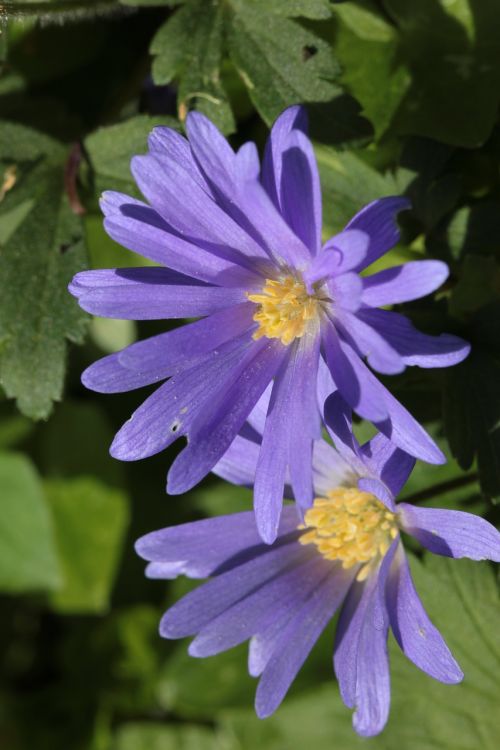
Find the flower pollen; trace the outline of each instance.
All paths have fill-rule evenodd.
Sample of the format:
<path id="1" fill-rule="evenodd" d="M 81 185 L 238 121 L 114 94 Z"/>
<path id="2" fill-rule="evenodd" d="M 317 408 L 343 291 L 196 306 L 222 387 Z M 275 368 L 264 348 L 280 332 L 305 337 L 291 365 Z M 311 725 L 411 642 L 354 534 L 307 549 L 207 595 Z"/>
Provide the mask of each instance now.
<path id="1" fill-rule="evenodd" d="M 358 564 L 363 564 L 357 575 L 357 580 L 365 580 L 370 570 L 371 564 L 376 558 L 384 556 L 398 532 L 396 516 L 371 494 L 354 488 L 345 488 L 339 487 L 328 492 L 326 498 L 316 498 L 313 505 L 305 514 L 305 524 L 299 527 L 307 531 L 299 538 L 300 544 L 315 544 L 322 556 L 329 560 L 341 560 L 343 568 L 347 569 Z"/>
<path id="2" fill-rule="evenodd" d="M 318 317 L 320 300 L 316 296 L 309 294 L 303 281 L 297 279 L 288 274 L 279 280 L 267 279 L 261 294 L 248 294 L 248 299 L 259 305 L 258 311 L 254 314 L 253 319 L 260 325 L 253 335 L 254 340 L 265 336 L 269 338 L 279 338 L 284 345 L 288 345 L 305 334 L 311 321 Z"/>

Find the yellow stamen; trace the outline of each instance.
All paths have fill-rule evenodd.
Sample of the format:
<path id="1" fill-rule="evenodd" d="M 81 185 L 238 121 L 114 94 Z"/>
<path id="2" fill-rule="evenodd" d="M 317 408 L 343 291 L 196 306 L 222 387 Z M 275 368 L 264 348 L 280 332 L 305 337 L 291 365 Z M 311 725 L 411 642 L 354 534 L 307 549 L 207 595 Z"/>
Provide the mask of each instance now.
<path id="1" fill-rule="evenodd" d="M 339 487 L 328 492 L 326 498 L 316 498 L 313 505 L 305 514 L 305 524 L 300 527 L 306 531 L 299 539 L 301 544 L 314 544 L 323 557 L 329 560 L 340 560 L 345 570 L 359 564 L 363 565 L 357 575 L 357 580 L 365 580 L 373 563 L 379 558 L 384 556 L 398 533 L 396 516 L 371 494 L 354 488 L 345 488 Z"/>
<path id="2" fill-rule="evenodd" d="M 265 336 L 269 338 L 279 338 L 283 344 L 288 345 L 305 334 L 311 322 L 318 317 L 320 299 L 308 293 L 304 283 L 290 275 L 278 280 L 267 279 L 261 294 L 248 294 L 248 299 L 260 306 L 252 318 L 260 325 L 253 335 L 254 340 Z"/>

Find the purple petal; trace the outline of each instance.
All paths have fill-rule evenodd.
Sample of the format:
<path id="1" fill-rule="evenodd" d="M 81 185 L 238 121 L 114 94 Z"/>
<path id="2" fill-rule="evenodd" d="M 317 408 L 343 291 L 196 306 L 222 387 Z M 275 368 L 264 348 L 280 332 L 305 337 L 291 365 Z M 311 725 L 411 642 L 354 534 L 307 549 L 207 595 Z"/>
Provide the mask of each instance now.
<path id="1" fill-rule="evenodd" d="M 193 578 L 203 578 L 211 575 L 220 568 L 237 564 L 239 556 L 245 553 L 254 557 L 268 549 L 263 545 L 257 530 L 253 511 L 245 512 L 211 518 L 166 528 L 150 533 L 140 538 L 135 545 L 136 552 L 144 559 L 156 564 L 179 565 L 178 575 L 184 574 Z M 297 529 L 297 517 L 294 507 L 288 506 L 284 509 L 279 529 L 280 538 Z"/>
<path id="2" fill-rule="evenodd" d="M 372 309 L 361 309 L 358 314 L 362 319 L 379 332 L 402 357 L 406 365 L 417 365 L 424 368 L 447 367 L 456 364 L 466 358 L 470 351 L 470 345 L 458 337 L 447 334 L 432 336 L 420 333 L 406 317 L 391 311 Z"/>
<path id="3" fill-rule="evenodd" d="M 154 155 L 135 156 L 132 160 L 132 172 L 141 191 L 151 204 L 166 221 L 188 240 L 227 248 L 237 255 L 240 254 L 255 259 L 268 257 L 264 249 L 222 209 L 213 201 L 192 177 L 190 173 L 174 162 L 169 162 L 168 173 Z"/>
<path id="4" fill-rule="evenodd" d="M 254 484 L 256 469 L 261 445 L 238 435 L 233 441 L 230 447 L 223 456 L 212 469 L 213 473 L 226 480 L 234 484 L 251 487 Z"/>
<path id="5" fill-rule="evenodd" d="M 256 693 L 255 707 L 258 718 L 265 718 L 274 712 L 280 704 L 315 643 L 341 603 L 352 581 L 354 573 L 332 566 L 300 609 L 291 619 L 282 634 L 282 647 L 275 650 L 263 672 Z"/>
<path id="6" fill-rule="evenodd" d="M 368 234 L 358 229 L 347 229 L 333 237 L 326 242 L 323 248 L 323 252 L 333 252 L 337 259 L 335 274 L 344 273 L 357 269 L 367 256 L 370 242 L 370 238 Z"/>
<path id="7" fill-rule="evenodd" d="M 173 234 L 169 227 L 154 209 L 139 201 L 122 194 L 108 191 L 102 195 L 100 206 L 105 215 L 104 226 L 107 232 L 116 242 L 137 253 L 156 262 L 199 280 L 227 286 L 248 286 L 256 283 L 261 277 L 240 265 L 235 265 L 240 259 L 239 254 L 232 253 L 229 259 L 187 241 Z"/>
<path id="8" fill-rule="evenodd" d="M 390 562 L 395 549 L 396 539 L 380 566 L 378 575 L 374 572 L 362 586 L 356 585 L 351 591 L 340 616 L 336 638 L 334 661 L 342 697 L 347 706 L 356 709 L 353 718 L 353 725 L 357 733 L 363 736 L 372 736 L 379 733 L 384 727 L 388 717 L 390 702 L 390 683 L 387 647 L 388 620 L 383 603 L 383 593 Z"/>
<path id="9" fill-rule="evenodd" d="M 332 306 L 337 316 L 346 311 L 356 312 L 361 305 L 362 285 L 361 279 L 358 274 L 349 272 L 335 277 L 331 279 L 328 285 L 329 292 L 334 304 Z"/>
<path id="10" fill-rule="evenodd" d="M 260 175 L 260 163 L 258 151 L 254 142 L 245 142 L 236 153 L 236 172 L 239 177 L 240 181 L 258 180 Z"/>
<path id="11" fill-rule="evenodd" d="M 449 269 L 445 263 L 436 260 L 408 262 L 404 265 L 385 269 L 363 279 L 363 303 L 375 307 L 406 302 L 423 297 L 439 288 L 449 275 Z"/>
<path id="12" fill-rule="evenodd" d="M 324 349 L 330 369 L 340 393 L 349 405 L 361 416 L 374 422 L 379 430 L 404 451 L 429 463 L 445 463 L 446 458 L 432 439 L 419 424 L 376 378 L 349 345 L 336 339 L 336 333 L 325 326 Z M 385 411 L 387 418 L 376 416 Z"/>
<path id="13" fill-rule="evenodd" d="M 387 488 L 392 498 L 395 499 L 405 484 L 415 464 L 415 458 L 397 447 L 380 432 L 360 449 L 365 458 L 366 464 Z"/>
<path id="14" fill-rule="evenodd" d="M 404 503 L 399 503 L 398 509 L 402 527 L 404 531 L 413 536 L 424 546 L 436 554 L 457 558 L 466 557 L 475 560 L 492 560 L 500 563 L 500 534 L 494 526 L 481 517 L 469 513 L 458 511 L 419 507 Z"/>
<path id="15" fill-rule="evenodd" d="M 377 330 L 364 322 L 362 318 L 346 310 L 338 313 L 337 328 L 341 334 L 351 342 L 356 350 L 364 356 L 373 369 L 384 374 L 396 374 L 405 370 L 405 364 L 403 359 L 398 353 Z M 345 279 L 346 275 L 340 278 Z"/>
<path id="16" fill-rule="evenodd" d="M 250 640 L 248 666 L 250 675 L 256 677 L 261 675 L 274 653 L 280 650 L 283 642 L 283 633 L 289 622 L 301 609 L 324 577 L 326 570 L 331 570 L 333 564 L 315 554 L 296 571 L 297 578 L 295 584 L 288 592 L 288 597 L 281 599 L 279 608 L 275 608 L 272 617 L 265 627 L 255 632 Z"/>
<path id="17" fill-rule="evenodd" d="M 190 489 L 208 473 L 222 457 L 238 433 L 253 407 L 279 368 L 287 349 L 275 340 L 262 339 L 258 342 L 254 342 L 230 373 L 230 377 L 219 383 L 218 391 L 212 393 L 203 403 L 203 409 L 199 411 L 194 422 L 190 425 L 188 446 L 178 455 L 169 472 L 167 490 L 171 494 L 180 494 Z M 202 373 L 201 381 L 206 377 Z"/>
<path id="18" fill-rule="evenodd" d="M 214 655 L 240 644 L 261 630 L 273 623 L 282 606 L 286 608 L 290 601 L 296 600 L 297 593 L 318 566 L 317 556 L 314 550 L 304 548 L 302 557 L 298 557 L 292 566 L 249 593 L 207 624 L 198 634 L 189 647 L 190 656 L 203 657 Z"/>
<path id="19" fill-rule="evenodd" d="M 400 647 L 406 656 L 420 669 L 439 681 L 449 684 L 454 684 L 463 680 L 463 674 L 442 637 L 427 615 L 416 591 L 405 554 L 401 545 L 392 565 L 386 588 L 386 596 L 391 628 Z"/>
<path id="20" fill-rule="evenodd" d="M 283 501 L 285 479 L 288 462 L 288 451 L 291 423 L 290 419 L 294 393 L 293 368 L 296 352 L 292 350 L 291 355 L 283 364 L 276 376 L 272 392 L 256 469 L 254 489 L 254 507 L 257 526 L 262 539 L 268 544 L 272 544 L 276 537 Z"/>
<path id="21" fill-rule="evenodd" d="M 166 612 L 161 621 L 160 628 L 161 635 L 166 638 L 180 638 L 195 634 L 227 609 L 273 578 L 296 564 L 305 554 L 303 546 L 293 540 L 284 545 L 267 548 L 256 557 L 214 578 L 185 596 Z"/>
<path id="22" fill-rule="evenodd" d="M 204 174 L 206 179 L 216 190 L 220 190 L 224 196 L 229 196 L 234 193 L 236 181 L 236 158 L 234 152 L 225 138 L 210 120 L 201 113 L 192 111 L 187 115 L 186 128 L 192 151 Z"/>
<path id="23" fill-rule="evenodd" d="M 336 449 L 354 473 L 362 475 L 365 473 L 365 466 L 360 455 L 360 446 L 352 430 L 352 411 L 338 391 L 330 395 L 325 403 L 324 415 L 326 426 L 331 437 L 334 442 Z"/>
<path id="24" fill-rule="evenodd" d="M 396 221 L 396 216 L 400 211 L 410 208 L 410 201 L 403 197 L 396 196 L 382 198 L 372 202 L 366 206 L 347 224 L 346 229 L 358 229 L 370 236 L 370 242 L 367 254 L 357 267 L 358 271 L 368 266 L 387 252 L 399 241 L 400 234 Z"/>
<path id="25" fill-rule="evenodd" d="M 281 175 L 279 197 L 279 202 L 282 216 L 295 233 L 309 249 L 313 255 L 319 251 L 321 243 L 322 217 L 321 190 L 316 160 L 312 146 L 308 138 L 301 130 L 292 129 L 284 142 L 281 157 Z"/>
<path id="26" fill-rule="evenodd" d="M 345 484 L 352 479 L 353 471 L 351 465 L 331 446 L 325 440 L 315 440 L 313 448 L 313 474 L 314 488 L 316 495 L 322 497 L 326 496 L 327 492 L 334 488 Z"/>
<path id="27" fill-rule="evenodd" d="M 198 413 L 204 409 L 205 404 L 218 396 L 237 369 L 238 365 L 248 352 L 255 349 L 250 337 L 244 337 L 231 342 L 214 351 L 201 362 L 171 378 L 146 399 L 117 433 L 110 450 L 114 457 L 124 461 L 135 460 L 150 456 L 164 449 L 180 436 L 188 434 Z"/>
<path id="28" fill-rule="evenodd" d="M 158 126 L 153 129 L 149 136 L 148 141 L 149 150 L 159 159 L 165 171 L 168 172 L 171 164 L 175 163 L 188 173 L 190 178 L 211 198 L 215 197 L 213 192 L 194 159 L 190 145 L 187 139 L 182 135 L 176 131 L 168 127 Z"/>
<path id="29" fill-rule="evenodd" d="M 247 300 L 245 289 L 207 286 L 169 270 L 161 268 L 131 268 L 89 271 L 77 273 L 69 287 L 69 291 L 78 298 L 80 306 L 87 312 L 104 317 L 141 320 L 194 317 L 209 314 Z"/>
<path id="30" fill-rule="evenodd" d="M 274 123 L 266 145 L 262 168 L 262 183 L 277 209 L 281 210 L 281 192 L 283 165 L 283 153 L 287 146 L 290 133 L 294 130 L 300 130 L 305 133 L 307 132 L 307 115 L 305 109 L 296 104 L 284 110 Z"/>
<path id="31" fill-rule="evenodd" d="M 172 580 L 183 574 L 187 574 L 185 561 L 175 562 L 159 562 L 149 563 L 146 567 L 145 574 L 147 578 L 163 580 Z"/>
<path id="32" fill-rule="evenodd" d="M 82 381 L 87 388 L 104 393 L 113 393 L 131 390 L 160 381 L 173 374 L 193 365 L 212 351 L 228 341 L 241 335 L 252 326 L 253 304 L 248 302 L 216 313 L 208 317 L 165 333 L 135 343 L 121 351 L 100 359 L 85 370 L 82 376 Z"/>
<path id="33" fill-rule="evenodd" d="M 322 330 L 324 350 L 326 361 L 334 381 L 342 396 L 347 402 L 360 416 L 373 421 L 384 420 L 388 415 L 388 410 L 384 399 L 380 397 L 380 391 L 382 387 L 348 344 L 340 341 L 336 331 L 331 324 L 325 324 Z"/>

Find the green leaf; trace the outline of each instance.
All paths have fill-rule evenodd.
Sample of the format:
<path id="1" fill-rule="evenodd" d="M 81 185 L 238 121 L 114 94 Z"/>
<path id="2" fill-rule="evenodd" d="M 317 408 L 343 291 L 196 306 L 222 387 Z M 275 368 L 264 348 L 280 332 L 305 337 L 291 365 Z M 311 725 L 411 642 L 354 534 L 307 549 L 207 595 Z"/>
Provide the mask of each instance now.
<path id="1" fill-rule="evenodd" d="M 179 645 L 175 653 L 164 665 L 158 684 L 158 699 L 164 708 L 189 718 L 211 719 L 216 712 L 224 708 L 252 705 L 256 682 L 247 674 L 247 658 L 245 645 L 230 650 L 206 659 L 193 659 L 187 652 L 187 647 L 184 643 Z"/>
<path id="2" fill-rule="evenodd" d="M 498 593 L 491 571 L 486 563 L 446 559 L 428 556 L 424 565 L 412 560 L 412 569 L 417 589 L 432 620 L 441 631 L 465 673 L 464 682 L 457 686 L 440 684 L 421 672 L 405 658 L 391 638 L 391 682 L 392 704 L 388 725 L 382 734 L 368 741 L 375 750 L 419 750 L 423 748 L 437 750 L 478 750 L 495 750 L 498 736 L 496 707 L 500 698 L 500 651 L 497 638 L 498 620 Z M 331 683 L 294 699 L 287 700 L 272 717 L 263 722 L 258 720 L 251 710 L 235 710 L 222 712 L 222 727 L 237 739 L 242 750 L 263 746 L 268 750 L 298 750 L 306 746 L 319 750 L 331 750 L 333 737 L 337 747 L 347 750 L 366 747 L 367 740 L 357 736 L 351 726 L 351 711 L 342 704 L 333 676 Z"/>
<path id="3" fill-rule="evenodd" d="M 286 18 L 277 16 L 264 10 L 258 3 L 249 3 L 242 0 L 231 0 L 232 13 L 228 22 L 228 45 L 231 58 L 247 87 L 251 98 L 264 120 L 269 124 L 289 105 L 302 102 L 327 102 L 342 92 L 334 82 L 338 78 L 339 69 L 328 43 L 314 31 Z"/>
<path id="4" fill-rule="evenodd" d="M 486 494 L 495 499 L 500 497 L 500 361 L 491 353 L 479 345 L 472 347 L 471 353 L 465 361 L 446 371 L 446 384 L 444 392 L 444 412 L 446 432 L 452 453 L 463 468 L 468 469 L 477 455 L 481 486 Z M 499 310 L 493 310 L 497 315 Z"/>
<path id="5" fill-rule="evenodd" d="M 362 105 L 364 113 L 373 125 L 376 137 L 380 138 L 387 130 L 410 84 L 411 78 L 407 69 L 398 64 L 398 35 L 396 29 L 383 16 L 375 3 L 370 0 L 361 0 L 360 4 L 347 3 L 335 5 L 335 15 L 338 21 L 335 42 L 335 53 L 343 67 L 341 81 Z"/>
<path id="6" fill-rule="evenodd" d="M 23 205 L 23 212 L 7 234 L 7 239 L 1 247 L 0 282 L 0 382 L 8 397 L 15 398 L 21 411 L 28 416 L 37 419 L 48 417 L 53 401 L 61 399 L 66 357 L 66 340 L 82 342 L 87 318 L 67 291 L 67 285 L 74 273 L 82 269 L 86 263 L 80 218 L 71 211 L 64 189 L 64 169 L 67 156 L 66 149 L 46 136 L 16 124 L 2 123 L 0 129 L 4 146 L 0 148 L 0 160 L 15 171 L 16 182 L 5 195 L 0 207 L 0 220 L 5 211 L 12 219 L 12 210 Z"/>
<path id="7" fill-rule="evenodd" d="M 63 613 L 102 612 L 107 611 L 111 591 L 121 554 L 121 550 L 128 521 L 127 499 L 123 492 L 106 486 L 94 478 L 82 477 L 70 480 L 51 480 L 46 482 L 46 492 L 53 514 L 58 552 L 64 579 L 63 588 L 51 596 L 52 607 Z"/>
<path id="8" fill-rule="evenodd" d="M 204 113 L 225 133 L 231 132 L 236 128 L 230 105 L 220 81 L 220 69 L 222 61 L 223 26 L 223 8 L 217 4 L 208 4 L 203 0 L 191 0 L 175 13 L 158 31 L 152 42 L 150 52 L 156 56 L 152 69 L 154 81 L 158 84 L 168 84 L 175 78 L 179 80 L 178 95 L 178 108 L 180 119 L 184 120 L 188 110 L 194 108 Z"/>
<path id="9" fill-rule="evenodd" d="M 500 69 L 498 65 L 500 50 L 500 32 L 498 6 L 495 0 L 484 0 L 474 3 L 464 0 L 420 0 L 416 12 L 414 0 L 383 0 L 383 6 L 397 27 L 400 39 L 397 62 L 411 73 L 412 82 L 395 123 L 398 132 L 418 134 L 458 146 L 476 147 L 487 141 L 496 120 L 500 86 Z"/>
<path id="10" fill-rule="evenodd" d="M 111 750 L 234 750 L 239 747 L 232 739 L 226 736 L 221 737 L 221 733 L 208 728 L 192 725 L 168 726 L 163 723 L 147 722 L 123 724 L 118 730 Z"/>
<path id="11" fill-rule="evenodd" d="M 29 459 L 19 454 L 9 453 L 0 453 L 0 482 L 2 498 L 2 511 L 0 515 L 0 589 L 5 592 L 18 593 L 57 589 L 62 582 L 58 563 L 50 514 L 44 497 L 41 483 L 35 469 Z"/>
<path id="12" fill-rule="evenodd" d="M 500 267 L 493 257 L 481 255 L 467 255 L 464 260 L 459 279 L 452 292 L 449 303 L 450 313 L 455 317 L 465 319 L 488 303 L 493 302 L 497 299 L 500 291 Z"/>
<path id="13" fill-rule="evenodd" d="M 318 20 L 329 18 L 332 13 L 328 0 L 275 0 L 271 3 L 266 0 L 246 0 L 247 5 L 266 12 L 270 12 L 276 15 L 288 17 L 301 17 Z"/>
<path id="14" fill-rule="evenodd" d="M 154 127 L 161 125 L 175 128 L 179 125 L 174 118 L 155 116 L 139 115 L 124 122 L 100 128 L 85 139 L 85 147 L 95 171 L 100 178 L 107 183 L 109 189 L 122 182 L 134 183 L 130 170 L 130 161 L 133 155 L 143 153 L 147 150 L 147 138 Z"/>

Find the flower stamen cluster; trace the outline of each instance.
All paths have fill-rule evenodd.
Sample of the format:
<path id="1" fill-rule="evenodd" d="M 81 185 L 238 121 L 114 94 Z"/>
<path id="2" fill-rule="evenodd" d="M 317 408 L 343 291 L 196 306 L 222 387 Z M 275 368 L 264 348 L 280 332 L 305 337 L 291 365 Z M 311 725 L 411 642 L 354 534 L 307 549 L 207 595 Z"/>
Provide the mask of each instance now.
<path id="1" fill-rule="evenodd" d="M 355 565 L 363 564 L 357 575 L 357 580 L 363 580 L 367 577 L 371 565 L 376 559 L 385 555 L 398 532 L 396 516 L 371 494 L 354 488 L 339 488 L 329 491 L 327 498 L 316 498 L 313 506 L 305 513 L 305 523 L 301 528 L 307 529 L 299 540 L 301 544 L 315 544 L 322 556 L 329 560 L 341 560 L 343 568 L 348 569 Z"/>
<path id="2" fill-rule="evenodd" d="M 320 301 L 316 296 L 309 294 L 303 281 L 299 280 L 291 275 L 286 275 L 279 280 L 267 279 L 261 294 L 248 294 L 248 299 L 260 306 L 252 319 L 260 325 L 253 335 L 254 340 L 265 336 L 269 338 L 279 338 L 284 345 L 288 345 L 305 334 L 310 323 L 318 317 Z"/>

